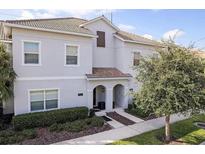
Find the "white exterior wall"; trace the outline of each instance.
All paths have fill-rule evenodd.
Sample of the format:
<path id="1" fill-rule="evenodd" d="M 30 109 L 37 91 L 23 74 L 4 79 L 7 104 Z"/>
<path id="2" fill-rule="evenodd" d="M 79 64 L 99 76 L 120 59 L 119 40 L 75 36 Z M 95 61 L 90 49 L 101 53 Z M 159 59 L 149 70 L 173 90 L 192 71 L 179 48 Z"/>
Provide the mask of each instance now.
<path id="1" fill-rule="evenodd" d="M 81 37 L 66 35 L 51 33 L 35 31 L 29 31 L 21 29 L 13 29 L 13 65 L 14 69 L 18 76 L 14 88 L 14 109 L 15 115 L 30 112 L 29 90 L 44 89 L 59 89 L 59 108 L 65 108 L 81 106 L 87 106 L 87 97 L 86 84 L 85 73 L 92 73 L 92 39 L 90 38 Z M 41 66 L 30 66 L 22 65 L 23 52 L 22 45 L 22 40 L 40 41 L 41 51 Z M 80 46 L 80 59 L 80 66 L 65 66 L 65 44 L 72 44 Z M 83 93 L 83 96 L 78 96 L 78 93 Z"/>
<path id="2" fill-rule="evenodd" d="M 93 33 L 97 35 L 97 31 L 104 31 L 105 33 L 105 48 L 103 47 L 97 47 L 97 39 L 94 39 L 93 44 L 93 67 L 114 67 L 115 65 L 115 56 L 114 51 L 115 49 L 114 38 L 113 34 L 117 31 L 112 28 L 112 27 L 102 20 L 99 20 L 95 22 L 85 26 L 93 32 Z"/>
<path id="3" fill-rule="evenodd" d="M 59 34 L 44 32 L 28 30 L 18 29 L 13 29 L 12 33 L 13 45 L 13 65 L 18 77 L 45 77 L 68 76 L 83 76 L 87 73 L 92 73 L 92 39 L 90 38 Z M 22 40 L 38 41 L 40 42 L 41 58 L 41 66 L 32 66 L 22 65 L 23 61 L 23 45 Z M 80 54 L 79 60 L 80 66 L 65 66 L 65 44 L 79 45 L 79 56 Z"/>
<path id="4" fill-rule="evenodd" d="M 13 46 L 13 63 L 14 69 L 18 76 L 18 77 L 15 83 L 14 92 L 14 111 L 16 115 L 30 112 L 30 105 L 28 91 L 34 89 L 59 89 L 60 101 L 59 108 L 65 108 L 81 106 L 93 107 L 93 90 L 96 86 L 101 85 L 105 86 L 106 90 L 105 94 L 106 110 L 108 111 L 112 110 L 113 94 L 113 87 L 118 84 L 124 85 L 124 92 L 125 96 L 122 105 L 125 109 L 127 106 L 129 89 L 133 88 L 135 90 L 139 89 L 139 83 L 135 83 L 135 79 L 127 80 L 118 80 L 120 79 L 109 80 L 87 81 L 85 78 L 85 74 L 92 74 L 92 67 L 115 67 L 124 73 L 129 73 L 135 75 L 132 69 L 133 61 L 133 52 L 141 52 L 142 57 L 152 56 L 154 49 L 152 46 L 130 43 L 126 43 L 114 37 L 112 34 L 116 32 L 110 25 L 99 19 L 97 22 L 85 26 L 90 29 L 95 35 L 97 31 L 105 31 L 105 48 L 97 47 L 96 38 L 90 38 L 53 33 L 19 29 L 16 28 L 12 30 Z M 30 66 L 22 65 L 23 52 L 22 47 L 22 40 L 40 41 L 41 47 L 41 66 Z M 65 62 L 65 44 L 72 44 L 80 46 L 80 66 L 64 66 Z M 83 96 L 78 96 L 78 93 L 83 93 Z"/>
<path id="5" fill-rule="evenodd" d="M 58 107 L 61 108 L 66 108 L 84 106 L 88 106 L 87 101 L 87 100 L 86 79 L 68 79 L 66 80 L 38 80 L 34 81 L 30 80 L 26 81 L 16 81 L 14 90 L 15 92 L 14 101 L 14 105 L 15 115 L 30 112 L 29 90 L 42 89 L 58 89 L 59 91 L 59 103 Z M 78 96 L 78 93 L 83 93 L 83 96 Z"/>
<path id="6" fill-rule="evenodd" d="M 143 57 L 149 57 L 153 56 L 153 53 L 156 53 L 155 48 L 152 46 L 138 44 L 130 43 L 123 43 L 123 42 L 119 40 L 120 41 L 116 41 L 116 43 L 118 46 L 116 49 L 116 68 L 117 68 L 123 72 L 126 73 L 130 73 L 134 78 L 131 79 L 129 83 L 129 88 L 134 90 L 135 91 L 139 90 L 140 86 L 140 83 L 135 80 L 135 73 L 133 69 L 133 66 L 134 52 L 140 52 Z"/>

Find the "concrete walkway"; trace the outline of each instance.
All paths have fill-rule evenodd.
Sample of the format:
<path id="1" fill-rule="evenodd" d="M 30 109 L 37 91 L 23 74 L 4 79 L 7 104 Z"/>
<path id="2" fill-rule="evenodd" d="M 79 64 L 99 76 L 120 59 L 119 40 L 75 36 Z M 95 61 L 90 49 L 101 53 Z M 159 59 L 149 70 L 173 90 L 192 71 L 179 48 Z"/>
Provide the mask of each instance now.
<path id="1" fill-rule="evenodd" d="M 154 119 L 146 121 L 139 122 L 133 125 L 121 127 L 107 131 L 91 135 L 78 138 L 55 143 L 57 145 L 70 144 L 79 145 L 99 145 L 111 143 L 118 140 L 131 137 L 149 131 L 160 128 L 164 126 L 164 117 L 162 117 L 160 118 Z M 185 119 L 189 118 L 187 117 L 178 114 L 177 116 L 176 114 L 171 116 L 171 123 Z"/>
<path id="2" fill-rule="evenodd" d="M 205 145 L 205 142 L 203 142 L 199 145 Z"/>

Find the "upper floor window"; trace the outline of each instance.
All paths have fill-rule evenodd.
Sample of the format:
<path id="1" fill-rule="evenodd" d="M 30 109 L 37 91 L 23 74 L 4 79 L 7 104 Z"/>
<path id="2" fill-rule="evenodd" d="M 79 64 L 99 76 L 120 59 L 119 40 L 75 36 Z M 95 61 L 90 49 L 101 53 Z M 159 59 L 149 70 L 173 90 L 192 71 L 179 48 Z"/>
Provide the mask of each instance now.
<path id="1" fill-rule="evenodd" d="M 159 59 L 159 54 L 155 53 L 153 53 L 152 57 L 157 59 L 158 57 Z"/>
<path id="2" fill-rule="evenodd" d="M 97 37 L 98 35 L 97 42 L 97 47 L 105 47 L 105 32 L 101 31 L 97 31 Z"/>
<path id="3" fill-rule="evenodd" d="M 58 108 L 58 101 L 59 103 L 58 96 L 58 90 L 56 89 L 52 89 L 54 90 L 42 90 L 34 91 L 30 91 L 30 110 L 33 111 L 40 111 L 45 110 L 54 109 Z"/>
<path id="4" fill-rule="evenodd" d="M 79 63 L 79 46 L 71 45 L 66 45 L 66 65 L 78 65 Z"/>
<path id="5" fill-rule="evenodd" d="M 24 64 L 40 64 L 40 43 L 38 42 L 29 42 L 25 41 L 23 42 L 24 60 Z"/>
<path id="6" fill-rule="evenodd" d="M 141 55 L 140 52 L 134 52 L 134 56 L 133 63 L 134 66 L 138 66 L 140 63 L 140 59 Z"/>

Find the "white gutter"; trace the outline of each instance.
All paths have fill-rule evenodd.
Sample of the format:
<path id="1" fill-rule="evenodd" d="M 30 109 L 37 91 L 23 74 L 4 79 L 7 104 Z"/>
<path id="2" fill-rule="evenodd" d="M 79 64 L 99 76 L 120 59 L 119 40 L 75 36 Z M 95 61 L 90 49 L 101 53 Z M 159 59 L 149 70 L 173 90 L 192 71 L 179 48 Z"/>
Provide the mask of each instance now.
<path id="1" fill-rule="evenodd" d="M 97 38 L 97 35 L 88 34 L 80 33 L 72 32 L 68 32 L 56 30 L 47 29 L 43 28 L 39 28 L 27 26 L 20 25 L 16 24 L 4 23 L 5 26 L 17 28 L 28 29 L 42 31 L 51 32 L 58 33 L 67 34 L 80 36 L 89 37 Z"/>

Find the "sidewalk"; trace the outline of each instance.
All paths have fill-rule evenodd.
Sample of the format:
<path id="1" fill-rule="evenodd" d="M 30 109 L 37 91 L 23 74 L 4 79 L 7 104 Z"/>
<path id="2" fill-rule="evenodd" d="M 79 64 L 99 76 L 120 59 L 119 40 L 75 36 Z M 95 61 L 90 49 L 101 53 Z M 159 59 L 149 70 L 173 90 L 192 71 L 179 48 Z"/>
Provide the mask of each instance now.
<path id="1" fill-rule="evenodd" d="M 78 145 L 99 145 L 108 144 L 118 140 L 131 137 L 149 131 L 160 128 L 164 126 L 164 117 L 161 117 L 159 118 L 146 121 L 139 122 L 133 125 L 127 126 L 122 127 L 99 133 L 91 135 L 78 138 L 64 141 L 56 143 L 54 144 L 57 145 L 71 144 Z M 189 116 L 186 117 L 182 115 L 176 115 L 176 114 L 171 116 L 171 123 L 185 119 L 189 118 L 187 117 Z"/>

